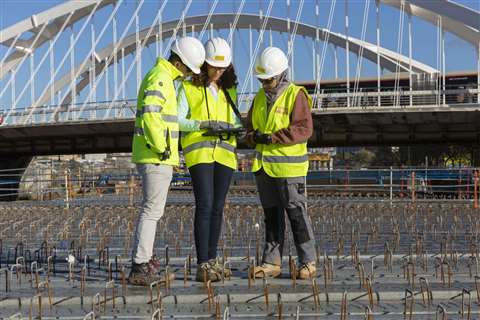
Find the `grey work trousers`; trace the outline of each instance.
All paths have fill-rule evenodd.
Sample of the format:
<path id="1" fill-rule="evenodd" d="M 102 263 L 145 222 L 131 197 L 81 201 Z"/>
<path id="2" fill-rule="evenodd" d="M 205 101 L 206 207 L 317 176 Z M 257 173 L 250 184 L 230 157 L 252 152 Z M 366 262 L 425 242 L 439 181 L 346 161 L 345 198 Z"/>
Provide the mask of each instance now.
<path id="1" fill-rule="evenodd" d="M 134 235 L 133 258 L 133 262 L 138 264 L 148 262 L 152 257 L 156 231 L 157 223 L 164 213 L 165 206 L 173 172 L 173 167 L 169 165 L 141 164 L 137 164 L 137 169 L 142 179 L 142 184 L 143 199 L 141 211 L 137 219 L 136 231 Z"/>
<path id="2" fill-rule="evenodd" d="M 307 199 L 305 195 L 305 177 L 283 178 L 273 178 L 269 176 L 262 169 L 255 173 L 256 182 L 259 193 L 260 199 L 265 215 L 265 224 L 266 238 L 263 255 L 263 262 L 281 266 L 285 227 L 285 210 L 287 213 L 291 227 L 299 261 L 300 264 L 315 262 L 315 239 L 310 219 L 307 213 Z"/>

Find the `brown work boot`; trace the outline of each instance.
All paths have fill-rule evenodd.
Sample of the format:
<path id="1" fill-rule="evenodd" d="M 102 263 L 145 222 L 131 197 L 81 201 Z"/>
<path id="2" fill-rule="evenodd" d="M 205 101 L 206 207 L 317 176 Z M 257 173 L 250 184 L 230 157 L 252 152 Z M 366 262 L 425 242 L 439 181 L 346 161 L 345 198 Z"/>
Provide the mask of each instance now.
<path id="1" fill-rule="evenodd" d="M 153 272 L 163 278 L 162 280 L 166 279 L 165 278 L 165 270 L 162 270 L 161 268 L 161 264 L 160 259 L 159 259 L 155 256 L 153 256 L 149 261 L 148 263 Z M 175 280 L 175 273 L 169 270 L 168 276 L 168 280 L 171 281 Z"/>
<path id="2" fill-rule="evenodd" d="M 161 268 L 161 263 L 160 259 L 156 256 L 152 256 L 148 263 L 149 263 L 152 268 L 153 268 L 158 272 L 160 272 Z"/>
<path id="3" fill-rule="evenodd" d="M 309 263 L 308 263 L 301 265 L 298 271 L 297 276 L 298 279 L 307 280 L 312 278 L 316 276 L 316 266 L 315 262 L 311 262 Z"/>
<path id="4" fill-rule="evenodd" d="M 252 276 L 256 278 L 260 278 L 269 277 L 273 278 L 278 277 L 281 273 L 281 267 L 278 265 L 271 264 L 267 263 L 263 263 L 260 265 L 255 267 L 252 273 L 253 273 Z"/>
<path id="5" fill-rule="evenodd" d="M 211 268 L 219 274 L 221 275 L 223 270 L 224 273 L 224 277 L 230 277 L 232 274 L 230 268 L 225 268 L 219 263 L 218 259 L 212 259 L 207 263 L 209 263 Z"/>
<path id="6" fill-rule="evenodd" d="M 221 280 L 221 274 L 214 270 L 208 262 L 207 262 L 197 265 L 196 280 L 198 282 L 204 282 L 209 280 L 212 282 L 216 282 Z"/>
<path id="7" fill-rule="evenodd" d="M 165 274 L 158 274 L 152 267 L 149 263 L 142 263 L 140 264 L 132 263 L 131 271 L 128 278 L 128 282 L 133 285 L 146 286 L 155 281 L 165 281 Z"/>

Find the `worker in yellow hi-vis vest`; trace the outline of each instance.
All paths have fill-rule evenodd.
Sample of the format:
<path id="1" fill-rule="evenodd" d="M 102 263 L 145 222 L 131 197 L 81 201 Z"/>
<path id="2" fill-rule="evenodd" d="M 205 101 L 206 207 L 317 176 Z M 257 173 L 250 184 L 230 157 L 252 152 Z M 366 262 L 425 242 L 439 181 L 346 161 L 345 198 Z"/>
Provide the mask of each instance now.
<path id="1" fill-rule="evenodd" d="M 237 169 L 236 142 L 235 129 L 241 126 L 240 114 L 237 108 L 237 95 L 236 91 L 237 79 L 232 63 L 232 53 L 229 45 L 223 38 L 213 38 L 206 43 L 206 62 L 202 68 L 200 74 L 193 76 L 192 81 L 185 81 L 179 89 L 179 122 L 181 133 L 181 144 L 186 164 L 192 178 L 195 201 L 194 233 L 197 256 L 197 267 L 196 280 L 201 282 L 208 281 L 219 281 L 225 271 L 228 277 L 229 269 L 224 269 L 219 263 L 217 257 L 217 247 L 222 225 L 223 210 L 233 171 Z"/>
<path id="2" fill-rule="evenodd" d="M 160 273 L 160 263 L 153 256 L 153 248 L 157 224 L 158 220 L 162 217 L 172 176 L 173 166 L 179 165 L 178 146 L 179 133 L 178 129 L 177 106 L 175 82 L 181 81 L 186 76 L 192 73 L 199 73 L 205 58 L 205 51 L 201 41 L 191 37 L 184 37 L 176 40 L 172 47 L 169 60 L 158 58 L 155 65 L 147 74 L 143 80 L 139 89 L 132 150 L 132 158 L 142 179 L 143 200 L 135 231 L 131 272 L 128 279 L 131 284 L 146 286 L 157 280 L 165 280 L 165 276 Z M 173 273 L 169 274 L 174 277 Z"/>
<path id="3" fill-rule="evenodd" d="M 307 200 L 305 192 L 305 179 L 308 169 L 307 141 L 313 131 L 311 112 L 311 99 L 305 89 L 288 81 L 288 59 L 280 49 L 275 47 L 267 47 L 257 58 L 254 71 L 262 86 L 255 97 L 247 118 L 247 142 L 255 147 L 255 152 L 252 169 L 255 175 L 258 190 L 265 217 L 265 244 L 261 263 L 252 270 L 254 277 L 275 277 L 280 276 L 285 227 L 285 210 L 290 222 L 299 262 L 297 278 L 308 279 L 316 274 L 315 257 L 315 240 L 310 219 L 307 213 Z"/>

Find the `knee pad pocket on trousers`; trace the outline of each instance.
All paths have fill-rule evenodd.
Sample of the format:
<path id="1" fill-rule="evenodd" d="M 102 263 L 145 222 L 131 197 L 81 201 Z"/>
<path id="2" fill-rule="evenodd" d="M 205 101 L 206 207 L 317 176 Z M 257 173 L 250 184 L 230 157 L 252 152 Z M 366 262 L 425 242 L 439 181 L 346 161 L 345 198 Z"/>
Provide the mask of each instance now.
<path id="1" fill-rule="evenodd" d="M 267 242 L 279 242 L 282 235 L 280 234 L 283 230 L 281 223 L 284 216 L 280 214 L 277 207 L 273 207 L 269 208 L 264 208 L 264 212 L 265 220 L 264 218 L 265 226 L 265 236 Z"/>
<path id="2" fill-rule="evenodd" d="M 287 210 L 295 242 L 301 244 L 311 240 L 308 229 L 307 222 L 305 218 L 301 209 L 295 208 L 297 209 L 291 209 Z"/>

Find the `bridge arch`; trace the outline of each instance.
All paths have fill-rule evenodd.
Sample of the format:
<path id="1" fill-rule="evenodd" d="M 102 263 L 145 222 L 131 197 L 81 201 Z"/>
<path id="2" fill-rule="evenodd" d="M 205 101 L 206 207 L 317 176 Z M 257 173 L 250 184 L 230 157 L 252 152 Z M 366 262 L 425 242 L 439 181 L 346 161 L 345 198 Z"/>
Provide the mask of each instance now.
<path id="1" fill-rule="evenodd" d="M 94 11 L 98 11 L 104 7 L 115 3 L 115 0 L 104 0 L 100 1 L 94 0 L 85 0 L 81 1 L 69 1 L 34 15 L 15 24 L 3 30 L 0 44 L 8 47 L 13 46 L 17 48 L 2 62 L 2 68 L 0 68 L 0 80 L 9 72 L 16 68 L 25 55 L 32 53 L 43 45 L 57 36 L 61 32 L 74 24 Z M 32 35 L 27 39 L 21 39 L 18 37 L 24 33 L 31 33 Z"/>
<path id="2" fill-rule="evenodd" d="M 81 63 L 73 71 L 69 71 L 53 84 L 53 91 L 49 87 L 35 105 L 44 105 L 51 99 L 50 92 L 57 92 L 73 81 L 71 74 L 77 74 L 81 78 L 76 84 L 75 92 L 79 94 L 90 82 L 91 78 L 89 74 L 94 62 L 95 64 L 96 77 L 107 67 L 113 64 L 115 59 L 117 63 L 126 56 L 134 52 L 137 47 L 136 43 L 137 39 L 135 32 L 122 39 L 117 43 L 113 43 L 96 53 L 97 61 L 91 60 L 87 63 Z M 347 37 L 342 34 L 333 32 L 307 24 L 299 23 L 297 31 L 297 35 L 315 39 L 318 30 L 320 41 L 328 38 L 328 42 L 338 47 L 346 48 L 348 42 L 350 52 L 357 53 L 363 46 L 363 57 L 375 63 L 377 62 L 377 45 L 351 37 Z M 398 65 L 401 71 L 409 71 L 409 58 L 382 47 L 378 49 L 380 57 L 380 65 L 387 70 L 395 72 Z M 210 22 L 217 29 L 229 29 L 236 15 L 235 13 L 212 14 Z M 289 32 L 287 19 L 275 17 L 269 17 L 265 30 L 271 30 L 277 32 Z M 259 15 L 249 14 L 240 14 L 236 29 L 246 29 L 257 25 L 261 18 Z M 143 42 L 148 46 L 158 40 L 158 25 L 149 33 L 149 28 L 144 29 L 139 32 L 139 40 Z M 184 23 L 189 30 L 203 27 L 208 15 L 202 15 L 184 18 Z M 162 39 L 168 38 L 174 35 L 179 20 L 173 20 L 162 24 Z M 412 71 L 422 73 L 436 73 L 436 69 L 417 61 L 412 60 Z M 71 92 L 62 103 L 67 104 L 71 102 Z M 117 47 L 117 58 L 109 59 L 114 53 Z"/>
<path id="3" fill-rule="evenodd" d="M 479 46 L 480 36 L 480 12 L 448 0 L 437 0 L 433 1 L 417 0 L 379 0 L 385 4 L 394 7 L 400 10 L 403 2 L 405 3 L 405 10 L 410 14 L 425 20 L 434 25 L 437 25 L 437 20 L 440 16 L 442 20 L 443 29 L 454 34 L 460 38 L 471 44 L 476 48 Z"/>
<path id="4" fill-rule="evenodd" d="M 115 4 L 116 0 L 86 0 L 82 1 L 70 1 L 59 5 L 23 20 L 3 30 L 1 45 L 8 46 L 14 44 L 18 47 L 6 58 L 0 71 L 0 80 L 8 72 L 14 69 L 25 55 L 34 51 L 45 43 L 54 38 L 58 32 L 62 31 L 61 27 L 65 21 L 65 28 L 69 27 L 79 20 L 87 16 L 93 11 L 97 11 L 108 5 Z M 425 1 L 419 0 L 379 0 L 385 4 L 394 7 L 400 10 L 403 2 L 408 13 L 425 20 L 436 26 L 438 17 L 442 18 L 443 28 L 476 47 L 480 40 L 480 12 L 448 0 Z M 28 39 L 19 39 L 19 35 L 28 32 L 34 34 Z M 41 25 L 49 23 L 42 31 Z M 37 42 L 33 41 L 39 33 L 39 38 Z"/>

